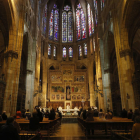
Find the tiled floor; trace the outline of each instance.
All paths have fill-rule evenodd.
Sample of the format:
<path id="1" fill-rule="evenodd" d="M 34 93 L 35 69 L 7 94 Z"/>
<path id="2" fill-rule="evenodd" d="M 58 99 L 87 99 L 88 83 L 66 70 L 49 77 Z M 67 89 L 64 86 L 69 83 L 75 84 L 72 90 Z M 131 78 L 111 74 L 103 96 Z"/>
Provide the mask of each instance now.
<path id="1" fill-rule="evenodd" d="M 65 124 L 61 124 L 60 128 L 58 129 L 56 133 L 54 133 L 54 136 L 64 136 L 67 137 L 65 136 L 70 137 L 77 137 L 75 136 L 81 137 L 85 136 L 83 132 L 78 124 L 79 123 L 63 123 Z"/>
<path id="2" fill-rule="evenodd" d="M 84 134 L 79 125 L 77 124 L 79 123 L 62 123 L 61 125 L 56 132 L 57 133 L 52 134 L 54 135 L 50 137 L 50 140 L 84 140 L 86 139 Z"/>
<path id="3" fill-rule="evenodd" d="M 93 138 L 88 138 L 86 139 L 84 132 L 82 130 L 78 124 L 79 123 L 62 123 L 60 127 L 59 125 L 59 127 L 55 133 L 53 133 L 53 135 L 49 138 L 48 139 L 46 138 L 42 139 L 45 140 L 93 140 Z M 102 138 L 104 139 L 100 138 L 102 139 L 98 138 L 99 139 L 94 138 L 94 140 L 108 140 L 110 139 Z"/>

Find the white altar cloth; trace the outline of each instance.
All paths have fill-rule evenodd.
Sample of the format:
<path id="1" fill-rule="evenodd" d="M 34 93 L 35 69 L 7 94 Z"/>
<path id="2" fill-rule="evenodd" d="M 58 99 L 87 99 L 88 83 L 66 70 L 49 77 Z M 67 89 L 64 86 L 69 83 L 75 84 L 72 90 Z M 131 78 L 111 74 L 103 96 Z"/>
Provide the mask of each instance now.
<path id="1" fill-rule="evenodd" d="M 79 109 L 62 109 L 62 111 L 79 111 Z"/>

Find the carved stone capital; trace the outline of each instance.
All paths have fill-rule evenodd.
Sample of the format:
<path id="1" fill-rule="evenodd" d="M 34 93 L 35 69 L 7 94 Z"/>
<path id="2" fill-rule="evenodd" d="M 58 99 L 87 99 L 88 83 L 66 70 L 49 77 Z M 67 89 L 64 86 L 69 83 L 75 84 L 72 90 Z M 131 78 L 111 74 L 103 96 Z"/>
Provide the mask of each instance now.
<path id="1" fill-rule="evenodd" d="M 32 74 L 34 72 L 31 70 L 26 70 L 27 75 L 28 74 Z"/>
<path id="2" fill-rule="evenodd" d="M 121 57 L 131 56 L 131 52 L 130 49 L 128 49 L 120 51 L 120 57 L 123 58 Z"/>
<path id="3" fill-rule="evenodd" d="M 12 50 L 10 50 L 8 51 L 4 54 L 5 59 L 6 58 L 11 57 L 11 59 L 15 58 L 16 60 L 18 57 L 18 53 Z"/>

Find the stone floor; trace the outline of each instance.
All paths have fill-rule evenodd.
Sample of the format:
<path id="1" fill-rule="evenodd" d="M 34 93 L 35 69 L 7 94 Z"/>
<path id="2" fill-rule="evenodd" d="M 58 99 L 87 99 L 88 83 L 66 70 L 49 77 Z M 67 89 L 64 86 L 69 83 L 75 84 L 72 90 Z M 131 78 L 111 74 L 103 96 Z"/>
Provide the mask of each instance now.
<path id="1" fill-rule="evenodd" d="M 49 139 L 50 140 L 93 140 L 93 138 L 88 138 L 88 139 L 86 138 L 84 133 L 78 124 L 79 123 L 62 123 L 61 125 L 57 130 Z M 100 140 L 108 140 L 106 139 L 97 139 Z M 45 138 L 44 140 L 46 140 Z"/>

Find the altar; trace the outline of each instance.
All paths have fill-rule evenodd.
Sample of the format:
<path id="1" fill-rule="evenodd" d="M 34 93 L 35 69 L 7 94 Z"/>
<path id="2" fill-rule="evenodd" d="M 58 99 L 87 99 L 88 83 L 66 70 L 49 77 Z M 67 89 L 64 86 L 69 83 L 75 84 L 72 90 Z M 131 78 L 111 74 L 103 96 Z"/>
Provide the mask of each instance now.
<path id="1" fill-rule="evenodd" d="M 58 109 L 62 114 L 63 115 L 78 115 L 78 111 L 80 110 L 76 107 L 74 109 L 70 109 L 70 105 L 69 107 L 68 105 L 66 109 L 62 109 L 62 107 L 59 107 Z"/>

